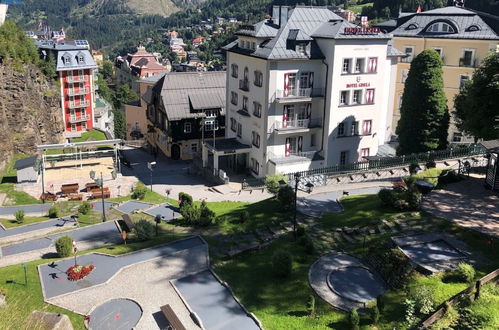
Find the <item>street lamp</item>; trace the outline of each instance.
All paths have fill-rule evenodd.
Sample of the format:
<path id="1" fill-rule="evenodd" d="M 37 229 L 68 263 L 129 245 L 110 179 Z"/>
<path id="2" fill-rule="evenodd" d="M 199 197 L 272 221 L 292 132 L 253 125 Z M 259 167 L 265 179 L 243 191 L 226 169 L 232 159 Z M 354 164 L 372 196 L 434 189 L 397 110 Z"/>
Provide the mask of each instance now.
<path id="1" fill-rule="evenodd" d="M 155 167 L 156 163 L 157 162 L 149 162 L 148 161 L 147 166 L 150 171 L 150 188 L 151 192 L 153 191 L 152 184 L 153 180 L 152 182 L 153 168 Z"/>
<path id="2" fill-rule="evenodd" d="M 296 241 L 297 237 L 297 231 L 296 233 L 297 225 L 297 195 L 298 187 L 301 175 L 298 171 L 294 174 L 295 182 L 295 189 L 294 208 L 294 213 L 293 228 L 294 238 Z"/>
<path id="3" fill-rule="evenodd" d="M 95 171 L 90 171 L 90 176 L 101 189 L 101 193 L 102 211 L 102 222 L 106 222 L 105 208 L 104 197 L 104 183 L 102 171 L 100 174 L 100 180 L 99 178 L 95 178 Z"/>

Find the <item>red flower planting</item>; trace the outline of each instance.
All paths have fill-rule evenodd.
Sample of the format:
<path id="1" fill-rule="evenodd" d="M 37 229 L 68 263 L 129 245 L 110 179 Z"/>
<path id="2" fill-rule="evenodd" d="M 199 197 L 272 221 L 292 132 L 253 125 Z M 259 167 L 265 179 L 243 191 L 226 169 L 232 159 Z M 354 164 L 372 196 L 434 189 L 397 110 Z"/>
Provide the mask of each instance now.
<path id="1" fill-rule="evenodd" d="M 75 281 L 82 279 L 90 274 L 95 267 L 94 265 L 90 264 L 88 265 L 82 266 L 78 265 L 74 265 L 68 268 L 66 272 L 67 276 L 68 276 L 68 280 Z"/>

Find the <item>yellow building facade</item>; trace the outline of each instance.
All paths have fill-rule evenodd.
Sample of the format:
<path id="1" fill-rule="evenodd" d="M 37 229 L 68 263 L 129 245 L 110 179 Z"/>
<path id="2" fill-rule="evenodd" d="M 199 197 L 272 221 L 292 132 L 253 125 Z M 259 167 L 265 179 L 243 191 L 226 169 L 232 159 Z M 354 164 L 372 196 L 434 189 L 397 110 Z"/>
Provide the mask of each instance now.
<path id="1" fill-rule="evenodd" d="M 397 65 L 394 99 L 394 112 L 392 125 L 394 133 L 400 117 L 400 108 L 406 80 L 412 59 L 424 50 L 433 49 L 439 53 L 443 61 L 443 71 L 444 89 L 447 99 L 448 108 L 452 115 L 454 108 L 454 99 L 465 82 L 471 78 L 475 70 L 489 53 L 499 49 L 499 33 L 493 28 L 499 25 L 499 17 L 488 15 L 484 19 L 480 14 L 467 9 L 455 7 L 447 7 L 420 13 L 404 15 L 396 20 L 385 22 L 377 25 L 394 35 L 393 46 L 405 53 L 406 57 L 401 59 Z M 449 142 L 472 142 L 474 138 L 463 136 L 455 126 L 455 120 L 451 115 L 451 121 L 448 138 Z"/>

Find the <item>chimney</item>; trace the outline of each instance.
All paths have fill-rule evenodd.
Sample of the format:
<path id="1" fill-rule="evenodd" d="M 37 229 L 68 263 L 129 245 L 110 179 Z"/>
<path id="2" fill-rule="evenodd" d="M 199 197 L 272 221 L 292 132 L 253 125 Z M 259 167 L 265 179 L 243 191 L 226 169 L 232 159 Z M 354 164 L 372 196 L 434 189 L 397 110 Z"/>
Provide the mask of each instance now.
<path id="1" fill-rule="evenodd" d="M 281 6 L 280 18 L 279 27 L 286 25 L 288 18 L 288 6 Z"/>
<path id="2" fill-rule="evenodd" d="M 280 11 L 280 6 L 275 5 L 273 6 L 272 7 L 272 20 L 274 24 L 279 25 Z"/>

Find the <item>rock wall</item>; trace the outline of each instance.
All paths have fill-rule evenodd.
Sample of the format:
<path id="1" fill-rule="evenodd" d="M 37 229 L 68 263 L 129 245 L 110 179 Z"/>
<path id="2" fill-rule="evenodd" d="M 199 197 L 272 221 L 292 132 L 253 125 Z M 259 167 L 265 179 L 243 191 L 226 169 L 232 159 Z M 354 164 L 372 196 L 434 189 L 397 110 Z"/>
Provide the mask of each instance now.
<path id="1" fill-rule="evenodd" d="M 48 83 L 43 75 L 35 65 L 24 65 L 22 72 L 15 71 L 9 63 L 2 63 L 0 67 L 0 170 L 2 170 L 15 153 L 31 154 L 35 152 L 37 144 L 59 143 L 63 142 L 63 123 L 59 88 Z"/>

